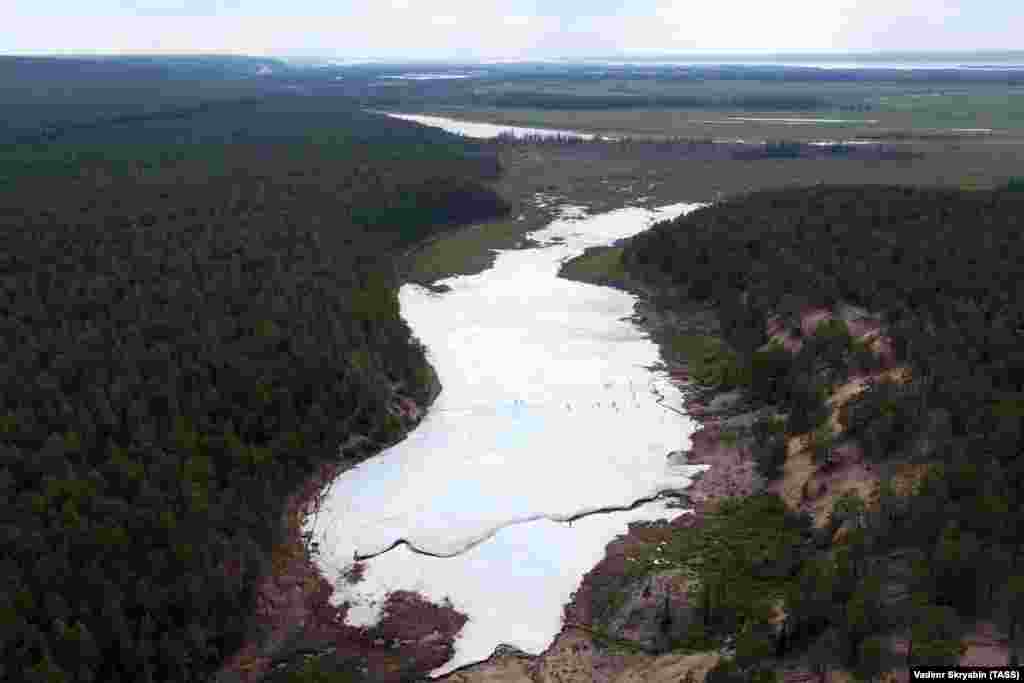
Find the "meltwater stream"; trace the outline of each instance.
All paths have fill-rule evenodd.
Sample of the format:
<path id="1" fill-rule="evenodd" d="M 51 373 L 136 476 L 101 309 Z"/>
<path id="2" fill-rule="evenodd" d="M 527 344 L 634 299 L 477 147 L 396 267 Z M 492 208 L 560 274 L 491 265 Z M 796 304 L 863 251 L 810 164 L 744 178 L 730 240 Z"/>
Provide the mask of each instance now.
<path id="1" fill-rule="evenodd" d="M 543 651 L 560 629 L 562 609 L 586 572 L 602 559 L 604 547 L 631 522 L 672 516 L 663 498 L 650 501 L 663 491 L 683 489 L 704 466 L 690 466 L 667 454 L 686 447 L 695 424 L 679 412 L 683 398 L 665 374 L 646 369 L 660 361 L 656 345 L 629 319 L 635 298 L 623 292 L 557 278 L 560 263 L 590 247 L 635 234 L 657 220 L 675 217 L 697 205 L 678 204 L 651 211 L 634 207 L 588 217 L 580 207 L 564 208 L 560 219 L 530 235 L 541 247 L 500 252 L 491 270 L 443 281 L 451 290 L 441 294 L 410 284 L 399 291 L 402 314 L 425 346 L 444 388 L 422 423 L 404 441 L 344 473 L 328 488 L 319 512 L 304 523 L 319 545 L 318 566 L 335 587 L 332 603 L 350 602 L 349 624 L 373 625 L 389 591 L 416 591 L 432 602 L 449 601 L 469 618 L 455 643 L 455 657 L 432 674 L 439 675 L 489 656 L 498 644 L 507 643 L 534 654 Z M 358 557 L 366 557 L 364 579 L 352 586 L 340 577 Z"/>

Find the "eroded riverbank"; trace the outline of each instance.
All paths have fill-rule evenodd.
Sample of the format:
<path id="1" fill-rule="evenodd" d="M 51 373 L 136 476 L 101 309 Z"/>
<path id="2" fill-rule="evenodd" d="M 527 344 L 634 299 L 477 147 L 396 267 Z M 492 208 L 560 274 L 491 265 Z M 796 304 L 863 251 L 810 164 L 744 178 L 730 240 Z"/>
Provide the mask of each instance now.
<path id="1" fill-rule="evenodd" d="M 565 612 L 565 626 L 554 643 L 540 658 L 505 652 L 480 665 L 468 668 L 449 678 L 460 683 L 561 681 L 568 682 L 600 681 L 604 682 L 700 680 L 719 659 L 736 655 L 729 646 L 699 653 L 678 648 L 688 638 L 687 628 L 701 619 L 690 599 L 687 575 L 659 557 L 661 549 L 683 529 L 704 526 L 706 513 L 722 498 L 744 498 L 765 490 L 779 495 L 790 510 L 808 513 L 813 525 L 841 549 L 847 542 L 848 524 L 834 525 L 830 515 L 837 501 L 852 492 L 872 508 L 878 505 L 881 473 L 854 444 L 846 443 L 825 463 L 811 457 L 811 434 L 791 435 L 781 473 L 767 485 L 756 469 L 748 429 L 758 416 L 774 414 L 771 406 L 748 404 L 740 392 L 692 392 L 686 408 L 701 422 L 701 429 L 694 434 L 687 461 L 712 465 L 686 492 L 695 513 L 677 516 L 671 523 L 635 525 L 607 547 L 605 557 L 585 578 Z M 800 348 L 791 331 L 799 328 L 806 339 L 828 319 L 843 320 L 856 342 L 867 344 L 878 356 L 876 371 L 852 376 L 835 387 L 828 399 L 830 429 L 840 435 L 845 428 L 839 417 L 843 406 L 872 380 L 909 381 L 908 368 L 896 366 L 890 342 L 878 318 L 854 307 L 839 304 L 831 310 L 807 307 L 794 316 L 770 316 L 765 334 L 790 349 Z M 638 304 L 637 316 L 654 336 L 667 340 L 674 335 L 720 335 L 710 310 L 689 304 L 668 289 L 654 290 L 629 278 L 606 259 L 609 249 L 598 249 L 565 269 L 592 281 L 611 282 L 643 293 L 646 299 Z M 960 665 L 1005 665 L 1008 657 L 1007 635 L 988 620 L 966 627 Z M 767 664 L 783 681 L 806 681 L 819 675 L 801 650 Z M 919 463 L 897 465 L 890 479 L 901 495 L 910 491 L 928 467 Z M 887 591 L 895 600 L 906 600 L 905 558 L 893 556 Z M 786 613 L 777 609 L 772 621 L 777 648 L 793 635 Z M 884 637 L 894 653 L 904 657 L 908 654 L 908 634 L 899 630 Z M 690 374 L 667 345 L 662 345 L 671 374 L 685 382 Z M 837 656 L 827 680 L 849 680 Z M 905 682 L 906 670 L 898 667 L 888 675 Z M 656 300 L 673 303 L 664 308 L 651 304 Z"/>
<path id="2" fill-rule="evenodd" d="M 346 608 L 332 607 L 329 602 L 333 589 L 312 560 L 315 550 L 310 537 L 302 531 L 306 519 L 316 513 L 324 491 L 340 474 L 392 444 L 381 444 L 365 438 L 354 439 L 340 449 L 340 460 L 322 464 L 286 502 L 282 523 L 286 540 L 275 549 L 272 569 L 255 588 L 256 613 L 245 645 L 223 664 L 213 680 L 222 683 L 248 683 L 286 679 L 293 672 L 301 670 L 307 660 L 334 671 L 348 671 L 357 676 L 375 669 L 400 673 L 427 671 L 442 664 L 452 655 L 452 642 L 467 618 L 447 605 L 432 605 L 413 593 L 398 593 L 389 597 L 387 615 L 374 629 L 353 628 L 344 624 Z M 443 388 L 432 368 L 431 390 L 422 405 L 398 392 L 393 410 L 402 423 L 399 440 L 418 425 Z"/>
<path id="3" fill-rule="evenodd" d="M 672 307 L 658 304 L 669 292 L 659 291 L 621 275 L 593 277 L 589 281 L 626 289 L 638 296 L 631 319 L 659 344 L 663 367 L 684 395 L 683 407 L 697 424 L 687 449 L 670 453 L 667 458 L 705 467 L 663 520 L 636 522 L 606 546 L 603 556 L 584 577 L 564 607 L 562 628 L 552 643 L 539 657 L 515 650 L 498 651 L 489 660 L 454 673 L 442 679 L 456 683 L 534 683 L 538 681 L 572 683 L 676 682 L 691 673 L 698 682 L 719 659 L 718 652 L 670 653 L 673 643 L 682 639 L 693 620 L 694 607 L 688 595 L 688 582 L 680 572 L 672 570 L 639 576 L 636 572 L 637 559 L 668 541 L 678 529 L 702 524 L 705 513 L 723 498 L 749 496 L 764 489 L 765 483 L 756 472 L 748 444 L 722 439 L 723 432 L 738 424 L 748 424 L 756 412 L 735 397 L 700 389 L 689 381 L 688 368 L 668 350 L 668 340 L 675 335 L 720 335 L 720 324 L 711 308 L 674 300 Z"/>

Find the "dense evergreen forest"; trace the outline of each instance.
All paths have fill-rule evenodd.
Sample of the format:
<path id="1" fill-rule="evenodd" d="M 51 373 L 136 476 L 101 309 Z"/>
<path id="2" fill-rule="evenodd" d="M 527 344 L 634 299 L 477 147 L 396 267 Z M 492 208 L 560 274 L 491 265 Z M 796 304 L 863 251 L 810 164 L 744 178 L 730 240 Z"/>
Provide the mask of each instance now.
<path id="1" fill-rule="evenodd" d="M 430 376 L 422 349 L 398 314 L 393 256 L 396 250 L 446 225 L 500 215 L 508 206 L 483 182 L 501 172 L 497 160 L 473 143 L 407 122 L 360 113 L 338 100 L 279 96 L 261 102 L 215 104 L 178 117 L 159 116 L 76 130 L 72 140 L 2 147 L 3 183 L 0 187 L 0 477 L 0 681 L 202 681 L 242 641 L 256 578 L 268 569 L 269 551 L 278 539 L 283 500 L 303 478 L 355 434 L 388 443 L 402 426 L 393 409 L 395 392 L 425 398 Z"/>
<path id="2" fill-rule="evenodd" d="M 203 103 L 265 94 L 281 86 L 260 75 L 261 70 L 273 69 L 274 73 L 283 72 L 285 65 L 273 59 L 228 56 L 92 57 L 17 57 L 0 55 L 0 101 L 4 114 L 0 121 L 0 143 L 7 143 L 20 138 L 70 126 L 124 117 L 152 114 L 168 109 L 199 105 Z"/>
<path id="3" fill-rule="evenodd" d="M 741 81 L 859 81 L 863 71 L 698 66 L 681 72 L 630 67 L 630 80 L 727 80 L 733 94 L 665 95 L 546 92 L 536 86 L 553 75 L 574 82 L 603 78 L 558 65 L 510 66 L 492 78 L 516 89 L 476 92 L 480 80 L 379 83 L 398 66 L 300 71 L 275 60 L 240 58 L 0 59 L 0 399 L 0 681 L 192 681 L 205 679 L 246 636 L 256 579 L 268 570 L 286 495 L 346 441 L 388 443 L 401 431 L 395 396 L 426 397 L 430 378 L 422 348 L 399 316 L 393 255 L 445 226 L 489 218 L 509 209 L 486 184 L 502 172 L 493 149 L 431 128 L 362 112 L 355 105 L 461 104 L 590 110 L 655 107 L 869 110 L 861 91 L 843 97 L 793 90 L 740 90 Z M 703 557 L 702 619 L 688 644 L 705 649 L 735 635 L 736 664 L 713 670 L 708 683 L 754 679 L 765 656 L 803 651 L 823 672 L 837 658 L 869 680 L 883 659 L 879 634 L 911 625 L 914 662 L 950 661 L 963 625 L 979 617 L 996 619 L 1019 642 L 1024 605 L 1021 421 L 1024 411 L 1022 192 L 1019 178 L 999 192 L 882 187 L 819 187 L 738 197 L 653 228 L 626 247 L 622 263 L 632 275 L 717 305 L 730 348 L 701 379 L 721 387 L 739 387 L 782 414 L 754 424 L 758 467 L 767 478 L 779 475 L 787 435 L 813 432 L 815 457 L 826 463 L 840 446 L 825 429 L 827 392 L 851 372 L 876 372 L 880 362 L 838 325 L 819 328 L 795 355 L 765 342 L 766 316 L 845 301 L 883 314 L 912 382 L 877 382 L 844 408 L 845 439 L 855 440 L 882 473 L 893 463 L 927 464 L 929 472 L 913 496 L 898 495 L 884 473 L 880 505 L 845 499 L 823 531 L 767 495 L 723 506 L 706 530 L 677 540 L 676 557 Z M 735 156 L 742 159 L 903 153 L 777 142 Z M 950 83 L 969 76 L 939 70 L 875 72 L 893 82 Z M 764 597 L 782 595 L 788 612 L 783 639 L 772 639 Z M 1019 85 L 1019 72 L 978 72 L 969 79 Z M 841 547 L 832 543 L 840 526 L 849 531 Z"/>
<path id="4" fill-rule="evenodd" d="M 476 95 L 466 99 L 472 105 L 502 108 L 527 108 L 565 110 L 603 110 L 641 108 L 671 108 L 734 109 L 756 111 L 807 111 L 826 108 L 830 103 L 826 98 L 813 95 L 789 95 L 778 93 L 767 94 L 709 95 L 631 95 L 627 94 L 611 95 L 576 95 L 572 94 L 522 91 L 508 91 L 489 95 Z"/>
<path id="5" fill-rule="evenodd" d="M 881 478 L 880 502 L 872 507 L 853 495 L 837 505 L 827 529 L 816 531 L 763 496 L 723 508 L 709 534 L 680 541 L 679 557 L 693 556 L 693 543 L 710 543 L 709 536 L 738 539 L 730 555 L 705 572 L 704 618 L 694 637 L 697 643 L 738 631 L 737 657 L 714 671 L 708 681 L 755 680 L 762 658 L 815 647 L 805 655 L 822 672 L 831 665 L 849 667 L 869 681 L 882 669 L 906 666 L 886 652 L 884 633 L 909 628 L 911 647 L 907 662 L 955 663 L 964 626 L 978 619 L 996 620 L 1019 650 L 1024 604 L 1024 464 L 1020 455 L 1024 409 L 1024 241 L 1024 196 L 1012 187 L 991 191 L 888 187 L 823 187 L 756 193 L 707 207 L 638 235 L 623 252 L 626 271 L 648 282 L 674 286 L 679 295 L 713 303 L 720 314 L 733 355 L 716 367 L 712 384 L 743 387 L 754 397 L 781 410 L 754 425 L 757 464 L 765 477 L 775 478 L 786 455 L 785 436 L 810 433 L 815 461 L 827 465 L 840 446 L 827 425 L 825 397 L 851 374 L 877 371 L 882 361 L 853 341 L 845 324 L 836 320 L 803 337 L 803 347 L 793 354 L 765 338 L 767 316 L 780 313 L 786 321 L 808 306 L 856 305 L 884 315 L 898 363 L 912 368 L 909 382 L 876 381 L 842 408 L 843 440 L 857 443 Z M 928 472 L 913 492 L 898 493 L 891 475 L 894 462 L 925 466 Z M 788 616 L 782 640 L 771 640 L 764 595 L 782 595 Z M 833 535 L 841 525 L 849 532 L 842 544 L 833 545 Z"/>

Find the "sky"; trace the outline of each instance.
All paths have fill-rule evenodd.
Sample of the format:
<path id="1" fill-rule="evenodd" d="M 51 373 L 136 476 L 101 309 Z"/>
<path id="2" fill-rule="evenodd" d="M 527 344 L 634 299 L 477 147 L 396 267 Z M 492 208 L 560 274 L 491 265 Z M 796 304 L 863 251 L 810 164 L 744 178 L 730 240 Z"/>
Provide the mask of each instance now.
<path id="1" fill-rule="evenodd" d="M 670 52 L 681 53 L 1013 49 L 1024 35 L 1024 16 L 1019 0 L 736 0 L 509 0 L 499 3 L 469 0 L 251 0 L 0 0 L 0 54 L 119 53 L 220 53 L 271 56 L 317 56 L 359 58 L 468 59 L 511 59 Z"/>

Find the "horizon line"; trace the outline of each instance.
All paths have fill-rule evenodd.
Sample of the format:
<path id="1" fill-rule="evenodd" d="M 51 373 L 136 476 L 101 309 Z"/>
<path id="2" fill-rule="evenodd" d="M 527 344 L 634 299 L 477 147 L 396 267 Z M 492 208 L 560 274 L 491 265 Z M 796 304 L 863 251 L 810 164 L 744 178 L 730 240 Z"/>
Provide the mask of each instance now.
<path id="1" fill-rule="evenodd" d="M 635 60 L 650 61 L 661 59 L 753 58 L 775 60 L 787 58 L 806 59 L 817 57 L 852 57 L 861 58 L 894 57 L 912 58 L 916 61 L 926 61 L 944 56 L 975 57 L 1016 55 L 1024 58 L 1024 48 L 986 48 L 945 50 L 937 49 L 844 49 L 782 50 L 664 50 L 638 48 L 621 50 L 616 52 L 572 55 L 492 56 L 459 57 L 391 55 L 374 56 L 364 55 L 335 55 L 315 52 L 303 53 L 285 51 L 265 54 L 224 51 L 167 52 L 129 51 L 99 51 L 0 53 L 0 58 L 237 58 L 286 60 L 323 60 L 406 63 L 424 62 L 469 64 L 488 62 L 561 62 L 607 60 Z"/>

